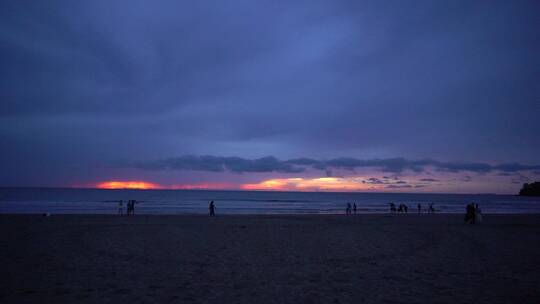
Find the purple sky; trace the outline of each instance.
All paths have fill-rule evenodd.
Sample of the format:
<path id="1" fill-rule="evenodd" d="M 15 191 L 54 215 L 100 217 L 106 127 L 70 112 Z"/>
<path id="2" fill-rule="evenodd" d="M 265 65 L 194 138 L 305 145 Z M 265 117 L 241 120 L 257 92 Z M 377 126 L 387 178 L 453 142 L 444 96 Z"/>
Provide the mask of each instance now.
<path id="1" fill-rule="evenodd" d="M 0 186 L 91 186 L 107 180 L 142 180 L 168 187 L 262 188 L 266 189 L 383 191 L 481 193 L 517 193 L 522 183 L 540 179 L 540 34 L 539 1 L 316 1 L 73 1 L 4 1 L 0 2 L 0 167 Z"/>

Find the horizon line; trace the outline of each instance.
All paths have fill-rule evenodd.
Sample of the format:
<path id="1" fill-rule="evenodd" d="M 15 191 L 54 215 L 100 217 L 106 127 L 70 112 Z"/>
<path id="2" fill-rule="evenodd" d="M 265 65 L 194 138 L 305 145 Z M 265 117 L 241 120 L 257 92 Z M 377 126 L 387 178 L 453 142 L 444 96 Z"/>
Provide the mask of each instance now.
<path id="1" fill-rule="evenodd" d="M 251 190 L 243 189 L 217 189 L 201 188 L 193 189 L 161 188 L 146 189 L 134 188 L 118 188 L 110 189 L 94 187 L 88 187 L 78 186 L 74 187 L 66 186 L 0 186 L 0 189 L 16 188 L 19 189 L 60 189 L 83 190 L 93 190 L 116 191 L 120 190 L 141 191 L 211 191 L 215 192 L 219 191 L 240 192 L 267 192 L 274 193 L 272 192 L 291 193 L 335 193 L 358 194 L 420 194 L 457 195 L 495 195 L 518 196 L 518 194 L 508 193 L 496 193 L 486 192 L 482 193 L 474 192 L 462 192 L 458 193 L 442 192 L 411 192 L 405 191 L 401 192 L 369 191 L 316 191 L 310 190 L 306 191 L 292 190 L 287 190 L 249 189 Z"/>

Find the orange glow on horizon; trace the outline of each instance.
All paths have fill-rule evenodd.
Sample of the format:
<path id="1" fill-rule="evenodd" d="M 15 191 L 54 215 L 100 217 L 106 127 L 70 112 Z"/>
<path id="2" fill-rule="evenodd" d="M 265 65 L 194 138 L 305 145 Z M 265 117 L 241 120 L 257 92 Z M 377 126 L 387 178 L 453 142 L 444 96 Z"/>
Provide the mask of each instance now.
<path id="1" fill-rule="evenodd" d="M 263 180 L 257 183 L 248 183 L 242 184 L 223 182 L 202 182 L 179 184 L 168 184 L 166 185 L 143 181 L 105 181 L 92 186 L 101 189 L 140 189 L 144 190 L 157 189 L 180 190 L 237 190 L 286 191 L 315 192 L 323 191 L 334 192 L 380 191 L 403 192 L 414 190 L 419 191 L 426 188 L 426 184 L 417 184 L 418 181 L 388 180 L 381 181 L 376 178 L 370 178 L 363 176 L 356 176 L 352 177 L 340 177 L 296 178 L 276 178 Z"/>
<path id="2" fill-rule="evenodd" d="M 359 191 L 372 190 L 374 186 L 363 184 L 361 178 L 356 177 L 352 178 L 334 177 L 324 177 L 320 178 L 291 178 L 273 179 L 265 180 L 259 183 L 253 184 L 245 184 L 241 185 L 241 189 L 246 190 L 263 190 L 286 191 Z"/>
<path id="3" fill-rule="evenodd" d="M 154 189 L 185 190 L 216 190 L 237 189 L 240 187 L 234 184 L 226 183 L 211 183 L 213 182 L 205 183 L 184 184 L 166 185 L 161 185 L 156 183 L 141 181 L 104 181 L 93 186 L 99 189 L 141 189 L 145 190 Z"/>
<path id="4" fill-rule="evenodd" d="M 100 183 L 95 186 L 100 189 L 158 189 L 162 188 L 160 185 L 153 183 L 141 181 L 108 181 Z"/>

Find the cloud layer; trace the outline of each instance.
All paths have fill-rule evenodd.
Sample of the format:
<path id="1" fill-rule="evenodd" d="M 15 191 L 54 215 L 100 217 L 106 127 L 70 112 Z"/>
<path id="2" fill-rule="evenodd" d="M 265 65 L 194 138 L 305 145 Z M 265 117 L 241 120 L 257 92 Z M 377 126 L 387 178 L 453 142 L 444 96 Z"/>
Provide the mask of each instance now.
<path id="1" fill-rule="evenodd" d="M 303 172 L 308 168 L 319 170 L 326 170 L 337 169 L 352 170 L 364 168 L 377 168 L 384 172 L 401 173 L 408 170 L 415 172 L 422 172 L 431 167 L 436 171 L 449 172 L 466 172 L 485 173 L 496 171 L 503 173 L 510 173 L 539 170 L 540 165 L 528 165 L 516 163 L 497 164 L 457 162 L 443 162 L 429 159 L 417 160 L 411 160 L 403 158 L 373 159 L 339 158 L 323 160 L 308 158 L 301 158 L 285 160 L 280 160 L 273 156 L 254 159 L 249 159 L 238 157 L 228 157 L 204 155 L 204 156 L 187 155 L 178 157 L 153 161 L 131 162 L 118 164 L 114 167 L 128 167 L 149 170 L 184 170 L 218 172 L 223 172 L 227 171 L 236 173 L 265 172 L 296 173 Z M 421 181 L 430 182 L 438 181 L 435 179 L 424 179 Z M 370 181 L 374 184 L 377 180 Z"/>

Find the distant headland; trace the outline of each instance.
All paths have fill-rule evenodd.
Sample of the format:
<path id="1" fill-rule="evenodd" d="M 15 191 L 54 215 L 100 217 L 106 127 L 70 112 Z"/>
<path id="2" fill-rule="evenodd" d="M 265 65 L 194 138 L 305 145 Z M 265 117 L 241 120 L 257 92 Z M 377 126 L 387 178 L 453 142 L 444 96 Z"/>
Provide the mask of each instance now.
<path id="1" fill-rule="evenodd" d="M 520 196 L 540 196 L 540 182 L 534 182 L 534 183 L 527 184 L 529 183 L 525 183 L 519 193 Z"/>

